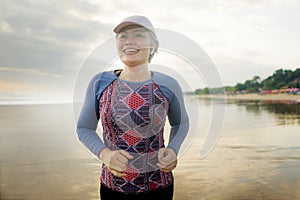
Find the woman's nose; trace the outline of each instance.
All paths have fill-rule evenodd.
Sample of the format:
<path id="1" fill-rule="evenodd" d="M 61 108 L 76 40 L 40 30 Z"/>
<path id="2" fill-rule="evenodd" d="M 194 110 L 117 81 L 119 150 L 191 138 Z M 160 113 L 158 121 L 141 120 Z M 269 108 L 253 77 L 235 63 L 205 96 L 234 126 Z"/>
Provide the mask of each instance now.
<path id="1" fill-rule="evenodd" d="M 126 45 L 130 45 L 135 44 L 135 42 L 133 38 L 129 37 L 128 37 L 124 44 Z"/>

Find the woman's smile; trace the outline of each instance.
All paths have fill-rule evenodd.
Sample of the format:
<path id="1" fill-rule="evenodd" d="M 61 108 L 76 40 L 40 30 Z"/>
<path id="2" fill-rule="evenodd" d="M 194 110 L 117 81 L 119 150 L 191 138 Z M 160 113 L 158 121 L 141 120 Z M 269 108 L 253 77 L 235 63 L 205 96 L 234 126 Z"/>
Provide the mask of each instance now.
<path id="1" fill-rule="evenodd" d="M 147 64 L 150 53 L 151 40 L 148 31 L 144 28 L 138 27 L 140 26 L 129 26 L 124 28 L 117 36 L 117 45 L 119 53 L 119 55 L 122 61 L 125 65 L 133 67 L 136 66 Z"/>
<path id="2" fill-rule="evenodd" d="M 134 55 L 138 53 L 139 51 L 140 53 L 140 49 L 138 48 L 137 48 L 128 47 L 124 49 L 123 52 L 124 54 L 129 55 Z"/>

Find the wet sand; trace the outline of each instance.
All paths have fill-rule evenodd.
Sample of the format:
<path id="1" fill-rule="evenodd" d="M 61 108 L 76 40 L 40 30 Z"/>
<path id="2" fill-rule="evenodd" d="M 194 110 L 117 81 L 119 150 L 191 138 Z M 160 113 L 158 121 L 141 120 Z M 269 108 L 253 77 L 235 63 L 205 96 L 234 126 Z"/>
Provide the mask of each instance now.
<path id="1" fill-rule="evenodd" d="M 71 105 L 60 105 L 12 106 L 0 106 L 0 113 L 1 131 L 0 135 L 1 163 L 1 199 L 99 199 L 98 190 L 98 185 L 100 164 L 81 144 L 78 140 L 75 131 Z"/>
<path id="2" fill-rule="evenodd" d="M 256 113 L 248 113 L 244 110 L 233 105 L 229 105 L 227 115 L 230 120 L 226 121 L 222 136 L 212 153 L 204 159 L 199 159 L 198 154 L 202 137 L 196 138 L 192 145 L 179 160 L 179 164 L 174 172 L 175 180 L 175 200 L 212 200 L 277 199 L 300 199 L 300 167 L 299 124 L 294 124 L 278 126 L 275 118 L 270 114 L 264 113 L 264 118 L 273 120 L 266 122 L 258 118 L 254 126 L 248 127 L 249 116 L 256 120 Z M 67 104 L 62 105 L 10 106 L 0 106 L 0 121 L 1 125 L 0 138 L 1 199 L 99 199 L 99 179 L 101 164 L 78 140 L 74 129 L 75 125 L 72 114 L 72 106 Z"/>
<path id="3" fill-rule="evenodd" d="M 175 195 L 176 200 L 186 199 L 213 200 L 233 200 L 256 199 L 279 200 L 300 199 L 300 187 L 299 156 L 300 150 L 298 146 L 293 155 L 286 158 L 272 155 L 274 151 L 283 152 L 291 150 L 287 149 L 276 149 L 276 147 L 269 147 L 233 146 L 228 146 L 218 145 L 206 159 L 202 160 L 197 159 L 190 154 L 180 160 L 180 164 L 175 171 L 176 182 Z"/>

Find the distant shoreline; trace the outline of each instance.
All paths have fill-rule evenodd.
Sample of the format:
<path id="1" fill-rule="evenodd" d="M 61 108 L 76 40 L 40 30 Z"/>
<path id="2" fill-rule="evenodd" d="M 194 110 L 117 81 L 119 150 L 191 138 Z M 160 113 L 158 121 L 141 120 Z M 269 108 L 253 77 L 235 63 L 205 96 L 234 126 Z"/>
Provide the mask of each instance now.
<path id="1" fill-rule="evenodd" d="M 286 94 L 245 94 L 237 94 L 235 95 L 199 95 L 199 98 L 208 99 L 217 99 L 236 100 L 258 100 L 263 101 L 267 100 L 284 101 L 296 101 L 300 102 L 300 95 Z"/>
<path id="2" fill-rule="evenodd" d="M 277 101 L 294 101 L 300 103 L 300 95 L 286 94 L 244 94 L 224 95 L 213 94 L 211 95 L 196 95 L 198 98 L 203 99 L 216 99 L 237 100 L 251 100 L 266 101 L 270 100 Z M 47 101 L 49 102 L 43 101 L 1 101 L 0 99 L 0 106 L 20 106 L 41 105 L 68 105 L 73 104 L 73 102 L 63 101 Z"/>

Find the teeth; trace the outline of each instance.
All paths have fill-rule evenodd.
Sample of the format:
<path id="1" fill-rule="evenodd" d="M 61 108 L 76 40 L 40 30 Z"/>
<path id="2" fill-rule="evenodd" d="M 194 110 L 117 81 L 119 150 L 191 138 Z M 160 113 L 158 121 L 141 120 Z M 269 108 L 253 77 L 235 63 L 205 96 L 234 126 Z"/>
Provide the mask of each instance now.
<path id="1" fill-rule="evenodd" d="M 125 49 L 124 52 L 127 53 L 136 53 L 140 50 L 136 49 Z"/>

